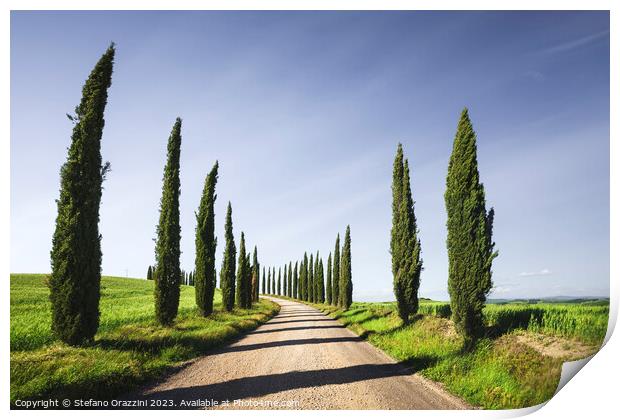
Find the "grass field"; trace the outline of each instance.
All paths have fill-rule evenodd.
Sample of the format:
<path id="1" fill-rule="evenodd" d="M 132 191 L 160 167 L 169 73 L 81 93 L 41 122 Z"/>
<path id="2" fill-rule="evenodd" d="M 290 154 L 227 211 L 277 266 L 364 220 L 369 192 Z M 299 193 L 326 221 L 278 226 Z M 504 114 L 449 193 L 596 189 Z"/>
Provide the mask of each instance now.
<path id="1" fill-rule="evenodd" d="M 420 314 L 409 326 L 404 326 L 398 317 L 394 303 L 355 303 L 346 312 L 326 305 L 312 305 L 326 312 L 391 356 L 410 365 L 421 374 L 433 380 L 443 383 L 448 390 L 476 406 L 488 409 L 520 408 L 536 405 L 550 399 L 557 387 L 563 362 L 583 357 L 596 351 L 602 343 L 607 325 L 608 307 L 597 302 L 592 304 L 517 304 L 487 305 L 485 312 L 488 324 L 487 337 L 479 341 L 474 351 L 467 353 L 462 352 L 463 341 L 455 331 L 450 319 L 449 304 L 425 301 L 421 303 Z"/>
<path id="2" fill-rule="evenodd" d="M 59 398 L 85 398 L 106 399 L 133 388 L 138 384 L 155 378 L 180 362 L 197 356 L 209 349 L 223 344 L 266 321 L 280 309 L 276 304 L 263 300 L 251 310 L 239 310 L 229 313 L 221 312 L 221 295 L 218 290 L 215 297 L 215 313 L 209 318 L 200 317 L 195 308 L 194 287 L 182 286 L 178 319 L 173 327 L 159 327 L 154 322 L 153 281 L 110 277 L 102 277 L 101 321 L 94 345 L 76 348 L 65 345 L 54 339 L 50 329 L 51 315 L 45 276 L 36 274 L 12 274 L 10 281 L 10 349 L 11 404 L 18 399 Z"/>

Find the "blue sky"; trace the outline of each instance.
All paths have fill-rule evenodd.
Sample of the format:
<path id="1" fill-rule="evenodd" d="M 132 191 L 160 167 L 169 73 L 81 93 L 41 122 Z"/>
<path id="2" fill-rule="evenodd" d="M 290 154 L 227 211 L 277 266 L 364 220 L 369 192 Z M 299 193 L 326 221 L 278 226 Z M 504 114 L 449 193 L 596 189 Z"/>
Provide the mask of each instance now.
<path id="1" fill-rule="evenodd" d="M 494 263 L 494 297 L 536 297 L 558 295 L 609 295 L 609 14 L 603 12 L 11 12 L 11 272 L 48 272 L 60 171 L 70 139 L 71 123 L 65 116 L 79 103 L 82 83 L 111 40 L 118 46 L 102 144 L 102 155 L 113 167 L 105 183 L 100 215 L 104 274 L 143 277 L 154 258 L 154 242 L 167 138 L 177 115 L 183 118 L 181 176 L 182 268 L 193 268 L 195 218 L 204 179 L 216 159 L 221 163 L 216 212 L 218 270 L 222 252 L 225 205 L 231 200 L 236 240 L 244 230 L 249 246 L 258 245 L 261 264 L 278 266 L 318 249 L 325 259 L 333 247 L 336 234 L 351 224 L 354 292 L 356 300 L 392 300 L 389 242 L 391 218 L 391 166 L 398 141 L 402 142 L 412 170 L 412 183 L 424 260 L 420 294 L 434 298 L 447 298 L 447 265 L 444 194 L 447 165 L 460 110 L 467 105 L 478 137 L 479 166 L 489 205 L 496 209 L 494 236 L 500 254 Z"/>

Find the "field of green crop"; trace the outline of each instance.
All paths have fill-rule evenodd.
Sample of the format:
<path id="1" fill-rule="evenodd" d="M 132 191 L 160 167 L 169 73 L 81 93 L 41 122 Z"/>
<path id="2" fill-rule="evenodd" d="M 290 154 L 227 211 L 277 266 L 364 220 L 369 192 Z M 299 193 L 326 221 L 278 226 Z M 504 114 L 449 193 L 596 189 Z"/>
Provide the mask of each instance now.
<path id="1" fill-rule="evenodd" d="M 455 331 L 450 319 L 450 306 L 446 303 L 422 300 L 420 313 L 410 325 L 403 326 L 394 303 L 354 303 L 346 312 L 326 305 L 312 305 L 324 311 L 393 357 L 410 365 L 419 373 L 433 380 L 443 383 L 448 390 L 476 406 L 488 409 L 522 408 L 539 404 L 551 398 L 557 387 L 563 362 L 570 359 L 542 353 L 520 340 L 520 334 L 538 332 L 558 337 L 563 347 L 577 346 L 588 353 L 593 353 L 599 348 L 605 335 L 609 307 L 601 302 L 590 304 L 490 304 L 485 308 L 488 336 L 479 341 L 472 352 L 462 352 L 463 340 Z"/>
<path id="2" fill-rule="evenodd" d="M 182 286 L 178 319 L 174 326 L 165 328 L 154 324 L 153 281 L 110 277 L 102 277 L 101 321 L 94 345 L 82 347 L 69 347 L 55 340 L 50 330 L 51 313 L 45 276 L 34 274 L 12 274 L 10 281 L 10 349 L 11 403 L 18 399 L 86 397 L 100 399 L 110 398 L 143 382 L 154 378 L 179 362 L 199 355 L 209 349 L 223 344 L 266 321 L 279 310 L 278 306 L 264 299 L 251 310 L 239 310 L 229 313 L 221 312 L 221 296 L 218 289 L 215 298 L 215 313 L 209 318 L 200 317 L 195 309 L 194 287 Z"/>
<path id="3" fill-rule="evenodd" d="M 594 301 L 578 303 L 536 303 L 532 304 L 524 303 L 486 304 L 484 314 L 487 325 L 497 334 L 519 329 L 577 339 L 588 344 L 601 344 L 607 330 L 609 307 L 608 302 L 602 301 Z M 447 318 L 451 316 L 450 304 L 445 302 L 421 301 L 419 313 Z"/>

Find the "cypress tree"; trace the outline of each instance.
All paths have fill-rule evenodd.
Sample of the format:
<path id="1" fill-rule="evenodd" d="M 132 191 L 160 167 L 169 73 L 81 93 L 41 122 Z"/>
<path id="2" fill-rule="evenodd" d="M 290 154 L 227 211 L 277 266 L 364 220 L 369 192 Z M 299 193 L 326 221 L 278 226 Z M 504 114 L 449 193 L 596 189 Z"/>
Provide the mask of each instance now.
<path id="1" fill-rule="evenodd" d="M 340 306 L 340 241 L 339 234 L 338 232 L 337 237 L 335 244 L 333 264 L 333 269 L 332 284 L 333 288 L 332 295 L 332 304 L 335 306 Z"/>
<path id="2" fill-rule="evenodd" d="M 299 279 L 300 285 L 300 299 L 303 301 L 307 301 L 307 288 L 306 284 L 307 280 L 307 264 L 308 260 L 307 257 L 307 253 L 305 253 L 302 262 L 301 260 L 300 269 Z"/>
<path id="3" fill-rule="evenodd" d="M 267 294 L 271 294 L 271 268 L 268 269 L 267 286 Z"/>
<path id="4" fill-rule="evenodd" d="M 74 124 L 67 160 L 62 166 L 60 172 L 60 196 L 56 202 L 58 210 L 50 255 L 52 272 L 49 281 L 52 316 L 52 331 L 64 342 L 73 346 L 92 341 L 99 325 L 99 308 L 102 253 L 98 226 L 102 184 L 110 167 L 108 161 L 103 165 L 100 151 L 102 134 L 105 122 L 104 113 L 113 70 L 115 48 L 113 42 L 96 64 L 82 88 L 82 98 L 75 110 Z"/>
<path id="5" fill-rule="evenodd" d="M 320 289 L 319 280 L 319 251 L 317 250 L 315 261 L 314 272 L 313 276 L 314 282 L 313 286 L 314 302 L 316 303 L 320 303 L 319 300 L 320 296 L 319 287 Z"/>
<path id="6" fill-rule="evenodd" d="M 278 269 L 277 286 L 277 295 L 280 296 L 281 296 L 281 268 Z"/>
<path id="7" fill-rule="evenodd" d="M 220 286 L 222 294 L 222 300 L 223 308 L 227 311 L 232 311 L 235 303 L 235 287 L 236 255 L 236 247 L 234 241 L 232 219 L 232 210 L 230 202 L 228 204 L 225 225 L 225 248 L 222 263 L 222 267 L 220 271 Z"/>
<path id="8" fill-rule="evenodd" d="M 213 311 L 213 302 L 216 285 L 215 260 L 215 255 L 217 244 L 217 239 L 215 235 L 215 217 L 214 206 L 217 196 L 215 193 L 215 187 L 217 182 L 219 165 L 217 160 L 212 169 L 206 177 L 202 195 L 198 211 L 196 214 L 196 228 L 195 245 L 196 251 L 194 272 L 196 273 L 195 284 L 195 293 L 196 303 L 202 316 L 209 316 Z"/>
<path id="9" fill-rule="evenodd" d="M 326 293 L 326 302 L 328 305 L 332 305 L 332 255 L 330 251 L 327 262 L 326 283 L 325 289 Z"/>
<path id="10" fill-rule="evenodd" d="M 325 302 L 325 294 L 324 273 L 324 268 L 322 259 L 319 259 L 318 268 L 318 281 L 317 279 L 318 286 L 318 303 L 322 303 L 321 304 Z"/>
<path id="11" fill-rule="evenodd" d="M 314 255 L 312 254 L 311 253 L 309 261 L 309 265 L 307 269 L 307 292 L 308 296 L 307 298 L 308 302 L 314 302 L 314 286 L 315 288 L 314 281 Z"/>
<path id="12" fill-rule="evenodd" d="M 265 267 L 263 267 L 262 278 L 262 294 L 267 294 L 266 285 L 265 271 Z"/>
<path id="13" fill-rule="evenodd" d="M 246 294 L 245 309 L 251 309 L 253 300 L 252 299 L 253 290 L 252 281 L 253 272 L 251 262 L 251 254 L 247 252 L 246 261 L 246 284 L 245 282 L 246 290 Z"/>
<path id="14" fill-rule="evenodd" d="M 276 278 L 275 267 L 272 267 L 272 295 L 277 295 L 276 280 Z"/>
<path id="15" fill-rule="evenodd" d="M 399 143 L 394 163 L 392 190 L 393 195 L 392 210 L 393 215 L 392 220 L 391 242 L 392 266 L 394 289 L 399 315 L 404 323 L 408 323 L 410 315 L 418 312 L 418 292 L 422 267 L 422 261 L 420 257 L 421 250 L 414 210 L 414 203 L 411 192 L 408 160 L 403 160 L 403 146 Z"/>
<path id="16" fill-rule="evenodd" d="M 492 207 L 488 213 L 486 209 L 484 186 L 480 183 L 477 159 L 476 136 L 469 117 L 467 107 L 462 112 L 458 126 L 449 163 L 445 196 L 447 215 L 449 273 L 448 284 L 451 301 L 452 317 L 457 331 L 464 336 L 466 348 L 472 345 L 483 332 L 483 316 L 482 311 L 488 294 L 492 287 L 492 275 L 491 268 L 493 259 L 497 256 L 492 238 L 492 229 L 494 214 Z"/>
<path id="17" fill-rule="evenodd" d="M 155 285 L 155 311 L 158 322 L 163 325 L 170 325 L 176 316 L 179 304 L 181 271 L 180 266 L 180 245 L 181 231 L 179 219 L 180 173 L 181 119 L 177 118 L 168 141 L 168 152 L 167 161 L 164 171 L 159 223 L 157 227 L 157 242 L 155 251 L 158 270 Z"/>
<path id="18" fill-rule="evenodd" d="M 153 276 L 152 275 L 152 267 L 149 265 L 148 267 L 146 279 L 148 280 L 152 280 Z"/>
<path id="19" fill-rule="evenodd" d="M 292 289 L 293 285 L 292 272 L 292 261 L 289 261 L 288 270 L 288 285 L 287 289 L 288 293 L 287 296 L 292 298 L 293 294 Z"/>
<path id="20" fill-rule="evenodd" d="M 237 269 L 236 286 L 236 302 L 238 307 L 244 309 L 248 307 L 247 303 L 249 299 L 248 298 L 248 294 L 249 290 L 247 286 L 247 281 L 249 273 L 247 271 L 247 255 L 245 251 L 245 239 L 244 234 L 245 233 L 241 232 L 241 236 L 239 250 L 238 265 Z"/>
<path id="21" fill-rule="evenodd" d="M 293 270 L 293 299 L 297 299 L 299 295 L 298 289 L 299 290 L 298 266 L 298 265 L 298 264 L 297 260 Z"/>
<path id="22" fill-rule="evenodd" d="M 340 306 L 345 309 L 349 308 L 352 302 L 352 287 L 353 289 L 352 280 L 351 257 L 351 248 L 350 227 L 347 225 L 342 253 L 342 257 L 340 269 Z"/>
<path id="23" fill-rule="evenodd" d="M 255 246 L 253 255 L 252 272 L 252 302 L 258 302 L 259 298 L 259 282 L 260 270 L 257 253 L 257 247 Z"/>
<path id="24" fill-rule="evenodd" d="M 283 296 L 287 296 L 287 289 L 288 277 L 287 268 L 285 264 L 284 268 L 283 285 Z"/>

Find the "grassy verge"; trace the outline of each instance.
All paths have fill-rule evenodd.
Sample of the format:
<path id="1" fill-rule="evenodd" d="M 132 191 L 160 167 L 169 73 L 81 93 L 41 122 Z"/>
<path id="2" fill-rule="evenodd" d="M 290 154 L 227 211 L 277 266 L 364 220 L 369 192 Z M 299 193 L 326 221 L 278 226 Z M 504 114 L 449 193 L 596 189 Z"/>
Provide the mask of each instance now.
<path id="1" fill-rule="evenodd" d="M 167 370 L 210 349 L 221 345 L 266 321 L 279 311 L 278 305 L 263 299 L 250 310 L 235 309 L 232 313 L 222 312 L 220 292 L 216 290 L 214 314 L 208 318 L 200 317 L 195 308 L 193 287 L 182 286 L 178 319 L 173 327 L 165 328 L 154 324 L 153 282 L 144 280 L 107 277 L 102 278 L 101 323 L 94 345 L 74 348 L 55 340 L 50 330 L 51 315 L 45 276 L 33 274 L 12 274 L 11 278 L 10 367 L 11 390 L 10 395 L 11 404 L 18 399 L 69 398 L 107 399 L 134 388 L 139 384 L 156 378 Z"/>
<path id="2" fill-rule="evenodd" d="M 589 345 L 573 340 L 554 338 L 550 341 L 557 346 L 559 341 L 563 347 L 577 347 L 581 352 L 578 357 L 576 352 L 552 352 L 552 345 L 547 352 L 544 347 L 549 340 L 539 340 L 541 348 L 529 344 L 537 344 L 534 333 L 517 328 L 506 331 L 493 325 L 489 325 L 489 336 L 478 343 L 474 351 L 467 353 L 461 352 L 463 341 L 456 333 L 450 320 L 441 316 L 421 314 L 409 325 L 403 326 L 392 303 L 354 303 L 347 312 L 327 305 L 309 304 L 328 314 L 397 360 L 404 361 L 425 377 L 441 383 L 452 393 L 461 397 L 473 405 L 488 409 L 522 408 L 539 404 L 551 398 L 557 386 L 563 361 L 585 356 L 584 352 L 593 354 L 600 346 L 602 339 L 594 346 L 590 337 L 586 341 Z"/>

